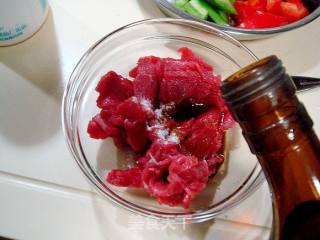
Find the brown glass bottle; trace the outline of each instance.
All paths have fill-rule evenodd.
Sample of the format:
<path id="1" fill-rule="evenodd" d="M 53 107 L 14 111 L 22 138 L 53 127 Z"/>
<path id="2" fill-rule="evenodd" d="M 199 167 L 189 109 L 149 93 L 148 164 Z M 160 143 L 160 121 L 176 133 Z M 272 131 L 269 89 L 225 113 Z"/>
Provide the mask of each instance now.
<path id="1" fill-rule="evenodd" d="M 295 239 L 311 240 L 320 239 L 320 143 L 313 129 L 313 123 L 304 106 L 298 99 L 295 93 L 296 89 L 291 79 L 286 73 L 281 61 L 275 56 L 270 56 L 250 65 L 229 77 L 223 83 L 221 88 L 223 96 L 231 112 L 242 128 L 244 136 L 252 152 L 257 156 L 272 191 L 274 216 L 272 239 L 290 240 Z"/>

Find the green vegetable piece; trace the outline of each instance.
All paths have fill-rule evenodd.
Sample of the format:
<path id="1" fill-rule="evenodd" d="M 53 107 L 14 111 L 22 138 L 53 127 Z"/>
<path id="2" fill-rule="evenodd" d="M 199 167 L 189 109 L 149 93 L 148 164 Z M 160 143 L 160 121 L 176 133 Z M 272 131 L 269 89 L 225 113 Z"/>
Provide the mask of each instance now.
<path id="1" fill-rule="evenodd" d="M 190 0 L 184 7 L 186 11 L 186 12 L 200 19 L 206 20 L 208 17 L 208 9 L 204 6 L 202 1 L 200 0 Z"/>
<path id="2" fill-rule="evenodd" d="M 234 9 L 232 2 L 231 4 L 230 0 L 206 0 L 214 7 L 216 7 L 220 9 L 225 11 L 226 13 L 231 14 L 237 14 L 237 12 L 235 8 Z"/>
<path id="3" fill-rule="evenodd" d="M 229 0 L 232 5 L 234 4 L 235 0 Z"/>
<path id="4" fill-rule="evenodd" d="M 228 24 L 228 20 L 226 21 L 220 16 L 218 12 L 213 9 L 205 0 L 190 0 L 184 7 L 186 11 L 186 12 L 198 18 L 205 20 L 208 18 L 208 15 L 215 23 L 223 25 L 227 25 Z"/>
<path id="5" fill-rule="evenodd" d="M 214 9 L 210 7 L 211 9 L 209 11 L 209 17 L 216 23 L 222 25 L 228 25 L 228 17 L 226 20 L 222 17 L 221 17 L 220 13 L 215 10 Z"/>
<path id="6" fill-rule="evenodd" d="M 208 10 L 209 17 L 216 23 L 222 25 L 228 25 L 228 17 L 226 17 L 224 18 L 218 11 L 214 9 L 204 0 L 199 0 L 204 7 Z"/>
<path id="7" fill-rule="evenodd" d="M 228 15 L 225 11 L 218 9 L 220 10 L 217 10 L 218 13 L 221 18 L 227 23 L 229 23 L 229 19 Z"/>
<path id="8" fill-rule="evenodd" d="M 188 0 L 175 0 L 175 6 L 180 9 L 183 10 L 184 10 L 184 6 L 190 1 Z"/>

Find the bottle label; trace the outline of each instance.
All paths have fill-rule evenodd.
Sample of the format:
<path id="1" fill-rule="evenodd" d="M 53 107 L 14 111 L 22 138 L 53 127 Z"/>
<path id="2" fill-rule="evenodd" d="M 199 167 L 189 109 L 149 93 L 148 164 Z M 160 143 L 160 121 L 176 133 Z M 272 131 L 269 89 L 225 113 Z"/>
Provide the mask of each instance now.
<path id="1" fill-rule="evenodd" d="M 0 41 L 6 41 L 15 39 L 24 34 L 24 33 L 27 28 L 27 24 L 17 24 L 14 28 L 8 29 L 3 26 L 0 26 Z"/>
<path id="2" fill-rule="evenodd" d="M 0 46 L 6 46 L 20 42 L 26 39 L 36 32 L 44 21 L 46 16 L 48 12 L 48 1 L 46 0 L 0 0 Z"/>
<path id="3" fill-rule="evenodd" d="M 47 4 L 47 0 L 39 0 L 40 2 L 40 4 L 44 13 L 46 10 Z"/>

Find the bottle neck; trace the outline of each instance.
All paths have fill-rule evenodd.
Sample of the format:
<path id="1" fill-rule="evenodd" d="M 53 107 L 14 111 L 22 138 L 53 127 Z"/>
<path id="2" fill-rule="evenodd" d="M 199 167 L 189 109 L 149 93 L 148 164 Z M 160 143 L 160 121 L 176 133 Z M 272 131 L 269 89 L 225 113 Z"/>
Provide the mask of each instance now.
<path id="1" fill-rule="evenodd" d="M 243 134 L 248 143 L 253 154 L 260 155 L 268 154 L 278 152 L 282 152 L 289 147 L 295 146 L 295 144 L 305 137 L 307 133 L 312 132 L 313 123 L 306 110 L 303 104 L 299 102 L 297 98 L 294 97 L 281 106 L 261 116 L 239 122 L 240 125 L 243 130 Z"/>

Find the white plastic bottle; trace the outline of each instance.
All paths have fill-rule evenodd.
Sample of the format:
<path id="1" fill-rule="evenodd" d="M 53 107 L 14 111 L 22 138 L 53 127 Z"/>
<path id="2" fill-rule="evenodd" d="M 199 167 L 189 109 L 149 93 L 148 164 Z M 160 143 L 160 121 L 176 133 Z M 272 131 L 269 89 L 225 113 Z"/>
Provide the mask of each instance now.
<path id="1" fill-rule="evenodd" d="M 6 46 L 18 43 L 25 40 L 34 34 L 40 28 L 42 24 L 45 20 L 49 9 L 47 0 L 0 0 L 0 46 Z"/>

